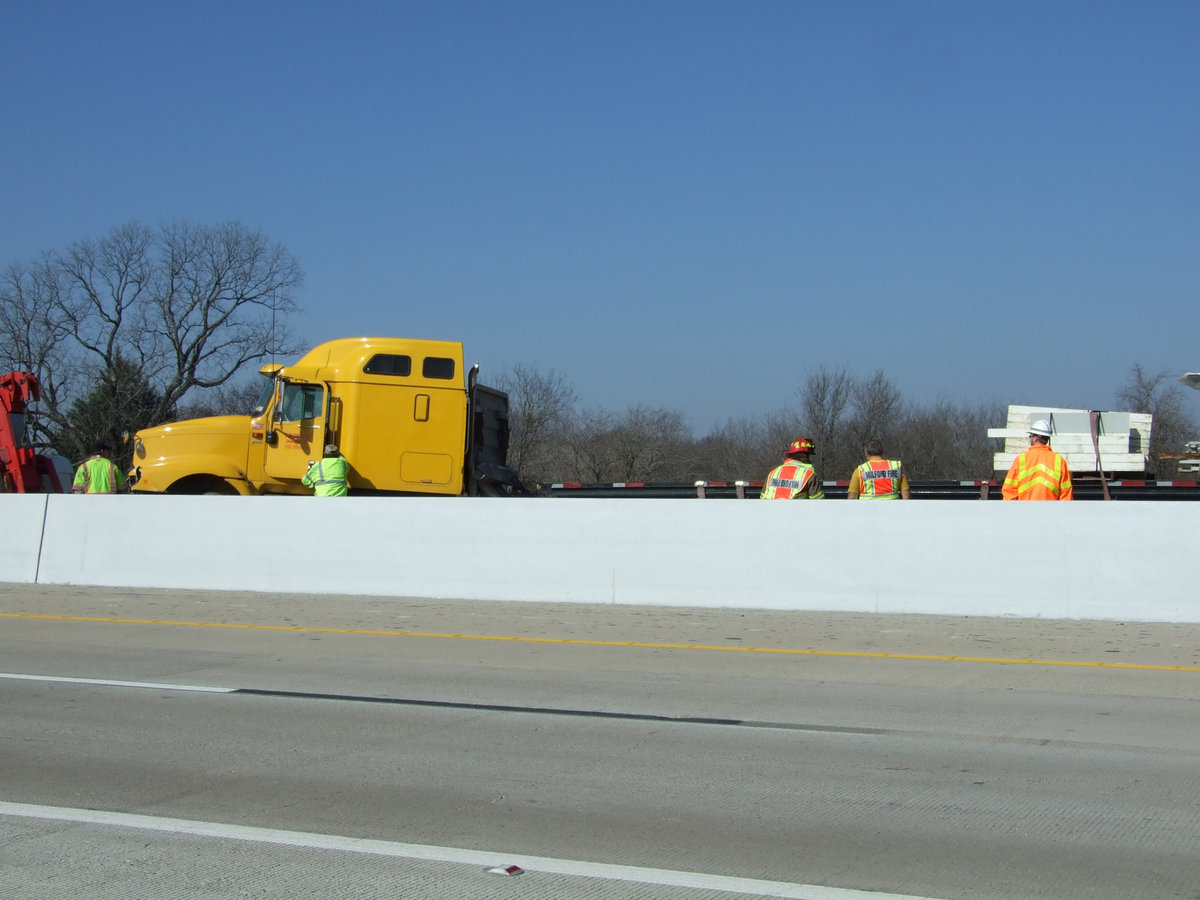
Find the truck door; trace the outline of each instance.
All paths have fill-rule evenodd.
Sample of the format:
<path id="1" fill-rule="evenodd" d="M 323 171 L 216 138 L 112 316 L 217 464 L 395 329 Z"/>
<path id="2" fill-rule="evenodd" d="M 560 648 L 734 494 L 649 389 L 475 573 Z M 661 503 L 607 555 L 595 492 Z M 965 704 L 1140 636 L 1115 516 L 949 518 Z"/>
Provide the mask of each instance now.
<path id="1" fill-rule="evenodd" d="M 325 441 L 325 411 L 327 407 L 327 393 L 325 385 L 282 381 L 276 391 L 274 408 L 265 449 L 265 473 L 271 479 L 277 481 L 299 480 L 306 473 L 309 461 L 321 460 Z"/>

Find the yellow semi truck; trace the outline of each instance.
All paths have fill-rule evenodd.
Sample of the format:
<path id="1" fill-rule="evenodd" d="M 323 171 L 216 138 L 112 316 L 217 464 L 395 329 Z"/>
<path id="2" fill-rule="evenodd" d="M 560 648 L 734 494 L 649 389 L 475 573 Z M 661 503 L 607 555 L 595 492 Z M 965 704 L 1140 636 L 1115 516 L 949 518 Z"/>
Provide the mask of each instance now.
<path id="1" fill-rule="evenodd" d="M 505 495 L 519 491 L 518 473 L 507 467 L 508 394 L 477 383 L 478 365 L 465 372 L 461 342 L 365 337 L 333 340 L 313 348 L 292 366 L 266 365 L 259 370 L 266 380 L 259 400 L 248 416 L 223 416 L 181 421 L 140 431 L 134 436 L 133 479 L 135 492 L 179 494 L 309 494 L 300 481 L 311 463 L 321 458 L 326 443 L 336 443 L 349 464 L 351 494 Z"/>

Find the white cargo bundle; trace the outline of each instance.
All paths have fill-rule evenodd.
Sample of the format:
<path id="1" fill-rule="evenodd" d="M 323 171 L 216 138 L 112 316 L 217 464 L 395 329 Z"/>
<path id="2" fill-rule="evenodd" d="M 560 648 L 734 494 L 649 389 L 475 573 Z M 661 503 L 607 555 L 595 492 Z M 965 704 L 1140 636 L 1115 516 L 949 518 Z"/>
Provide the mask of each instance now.
<path id="1" fill-rule="evenodd" d="M 1049 420 L 1051 427 L 1051 447 L 1065 457 L 1073 475 L 1084 473 L 1146 473 L 1152 469 L 1148 464 L 1152 421 L 1151 414 L 1099 411 L 1097 439 L 1093 440 L 1090 410 L 1009 405 L 1006 428 L 988 429 L 988 438 L 1004 439 L 1004 450 L 994 454 L 994 471 L 1006 473 L 1016 456 L 1029 448 L 1028 431 L 1032 423 L 1040 419 Z M 1099 465 L 1097 461 L 1097 444 L 1099 452 Z"/>

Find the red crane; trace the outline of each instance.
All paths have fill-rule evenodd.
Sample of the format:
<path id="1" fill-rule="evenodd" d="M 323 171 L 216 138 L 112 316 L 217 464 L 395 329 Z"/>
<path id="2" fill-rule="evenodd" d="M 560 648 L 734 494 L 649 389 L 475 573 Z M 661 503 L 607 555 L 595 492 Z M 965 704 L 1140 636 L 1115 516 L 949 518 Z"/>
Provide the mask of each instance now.
<path id="1" fill-rule="evenodd" d="M 46 492 L 64 493 L 65 489 L 50 458 L 36 453 L 27 441 L 24 422 L 27 404 L 40 400 L 40 386 L 33 373 L 14 371 L 0 377 L 0 407 L 4 414 L 0 419 L 0 477 L 3 491 L 19 493 Z"/>

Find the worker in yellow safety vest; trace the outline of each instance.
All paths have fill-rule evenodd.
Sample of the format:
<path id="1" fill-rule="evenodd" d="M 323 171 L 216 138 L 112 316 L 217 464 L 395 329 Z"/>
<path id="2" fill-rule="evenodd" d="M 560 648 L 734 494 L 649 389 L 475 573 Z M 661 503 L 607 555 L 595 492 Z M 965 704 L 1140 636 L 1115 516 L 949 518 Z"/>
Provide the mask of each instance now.
<path id="1" fill-rule="evenodd" d="M 856 468 L 852 474 L 847 493 L 847 499 L 910 499 L 910 489 L 907 476 L 899 459 L 884 459 L 882 442 L 873 438 L 865 445 L 864 450 L 867 460 Z"/>
<path id="2" fill-rule="evenodd" d="M 787 459 L 768 475 L 760 495 L 760 499 L 824 499 L 824 494 L 810 459 L 815 446 L 809 438 L 798 438 L 791 443 L 786 452 Z"/>
<path id="3" fill-rule="evenodd" d="M 1029 430 L 1030 449 L 1015 458 L 1002 487 L 1003 500 L 1073 500 L 1073 488 L 1069 468 L 1065 459 L 1050 448 L 1051 426 L 1046 420 L 1036 420 Z"/>
<path id="4" fill-rule="evenodd" d="M 72 488 L 73 493 L 95 494 L 129 493 L 130 486 L 124 473 L 110 458 L 111 448 L 106 441 L 97 441 L 88 448 L 92 454 L 77 469 L 74 476 Z"/>
<path id="5" fill-rule="evenodd" d="M 348 462 L 340 453 L 337 445 L 331 443 L 324 446 L 324 458 L 309 467 L 301 482 L 307 487 L 312 488 L 315 496 L 348 496 L 347 480 L 349 472 Z"/>

